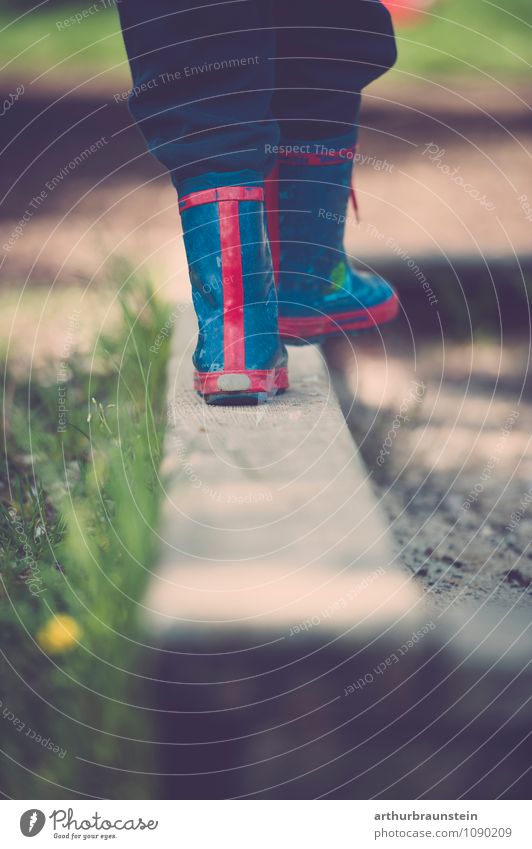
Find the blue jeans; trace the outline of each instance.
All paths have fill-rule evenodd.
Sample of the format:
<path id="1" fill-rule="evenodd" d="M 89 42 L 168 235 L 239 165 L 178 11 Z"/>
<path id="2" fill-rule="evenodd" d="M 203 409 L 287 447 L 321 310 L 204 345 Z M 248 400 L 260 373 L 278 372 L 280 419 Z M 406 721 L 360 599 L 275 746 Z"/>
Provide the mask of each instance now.
<path id="1" fill-rule="evenodd" d="M 179 192 L 184 182 L 210 171 L 219 174 L 219 185 L 236 172 L 269 173 L 275 161 L 276 146 L 292 139 L 327 139 L 356 132 L 361 89 L 392 66 L 397 55 L 390 15 L 379 0 L 234 0 L 213 3 L 190 0 L 121 0 L 118 7 L 133 80 L 129 107 L 151 151 L 169 170 Z"/>

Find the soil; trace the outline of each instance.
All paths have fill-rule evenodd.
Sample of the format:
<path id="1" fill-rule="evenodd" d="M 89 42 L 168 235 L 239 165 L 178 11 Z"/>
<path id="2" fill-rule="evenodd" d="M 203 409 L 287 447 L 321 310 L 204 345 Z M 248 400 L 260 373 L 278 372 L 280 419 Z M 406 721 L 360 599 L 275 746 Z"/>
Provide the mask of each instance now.
<path id="1" fill-rule="evenodd" d="M 530 451 L 532 427 L 532 388 L 528 372 L 529 346 L 519 342 L 501 349 L 491 342 L 437 344 L 426 340 L 414 349 L 390 327 L 379 340 L 356 339 L 352 347 L 342 340 L 328 347 L 329 361 L 344 373 L 337 376 L 347 418 L 373 480 L 373 484 L 399 544 L 403 561 L 418 577 L 434 606 L 441 608 L 473 601 L 509 605 L 532 605 L 532 455 Z"/>

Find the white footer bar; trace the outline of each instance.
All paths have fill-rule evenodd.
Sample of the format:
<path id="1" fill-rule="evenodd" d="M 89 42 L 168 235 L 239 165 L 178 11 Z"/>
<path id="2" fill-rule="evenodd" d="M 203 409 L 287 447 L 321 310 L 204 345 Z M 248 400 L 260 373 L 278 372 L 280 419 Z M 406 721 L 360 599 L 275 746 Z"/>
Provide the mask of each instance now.
<path id="1" fill-rule="evenodd" d="M 68 844 L 133 847 L 193 847 L 199 849 L 269 849 L 273 847 L 315 849 L 352 847 L 356 849 L 379 846 L 418 849 L 454 846 L 491 846 L 528 848 L 532 845 L 528 817 L 529 803 L 522 801 L 422 801 L 170 801 L 155 800 L 115 801 L 16 801 L 8 800 L 0 808 L 2 843 L 7 847 L 28 846 L 28 837 L 36 837 L 35 847 Z"/>

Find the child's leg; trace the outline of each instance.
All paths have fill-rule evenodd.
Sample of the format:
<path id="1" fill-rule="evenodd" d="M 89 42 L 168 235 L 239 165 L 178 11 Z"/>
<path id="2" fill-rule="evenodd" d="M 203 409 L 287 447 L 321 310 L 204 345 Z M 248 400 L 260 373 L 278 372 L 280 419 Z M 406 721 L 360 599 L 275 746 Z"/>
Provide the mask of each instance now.
<path id="1" fill-rule="evenodd" d="M 269 0 L 251 0 L 204 5 L 187 11 L 191 0 L 121 0 L 119 8 L 134 84 L 130 107 L 151 151 L 171 172 L 178 194 L 194 303 L 199 325 L 199 337 L 194 356 L 196 390 L 210 403 L 259 403 L 287 387 L 286 352 L 279 340 L 277 304 L 270 247 L 266 229 L 263 178 L 275 157 L 271 150 L 278 140 L 278 128 L 269 111 L 274 77 L 275 32 L 271 25 Z"/>
<path id="2" fill-rule="evenodd" d="M 152 152 L 171 172 L 176 187 L 189 177 L 211 171 L 221 173 L 251 170 L 263 174 L 273 160 L 269 148 L 278 141 L 277 123 L 272 119 L 270 108 L 275 69 L 275 32 L 272 28 L 271 0 L 252 0 L 203 4 L 192 10 L 190 0 L 123 0 L 118 5 L 133 81 L 130 109 Z"/>
<path id="3" fill-rule="evenodd" d="M 390 14 L 379 0 L 289 0 L 276 0 L 275 17 L 278 28 L 277 51 L 276 92 L 273 103 L 274 113 L 279 122 L 282 136 L 287 139 L 317 139 L 342 137 L 351 134 L 355 137 L 362 89 L 389 69 L 396 59 L 395 39 Z"/>
<path id="4" fill-rule="evenodd" d="M 345 220 L 354 220 L 355 213 L 348 214 L 361 89 L 389 68 L 396 56 L 393 30 L 389 14 L 379 0 L 292 0 L 289 5 L 277 0 L 276 12 L 278 28 L 277 90 L 273 102 L 274 112 L 280 123 L 281 139 L 285 152 L 279 157 L 277 206 L 280 210 L 277 232 L 280 243 L 279 276 L 280 329 L 287 342 L 320 341 L 327 336 L 371 328 L 396 316 L 398 309 L 397 298 L 391 286 L 376 275 L 357 272 L 352 269 L 343 249 Z M 270 187 L 271 206 L 276 204 L 272 182 Z"/>

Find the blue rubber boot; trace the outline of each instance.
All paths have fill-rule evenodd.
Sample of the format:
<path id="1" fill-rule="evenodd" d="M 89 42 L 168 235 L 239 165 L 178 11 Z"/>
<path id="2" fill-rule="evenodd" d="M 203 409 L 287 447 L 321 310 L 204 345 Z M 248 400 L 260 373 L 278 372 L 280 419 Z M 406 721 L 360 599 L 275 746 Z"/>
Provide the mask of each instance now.
<path id="1" fill-rule="evenodd" d="M 287 355 L 278 333 L 278 309 L 270 247 L 267 235 L 263 188 L 261 184 L 243 185 L 209 186 L 209 174 L 201 182 L 206 188 L 181 193 L 179 202 L 192 289 L 192 295 L 199 326 L 199 337 L 193 360 L 195 368 L 194 383 L 196 391 L 210 404 L 257 404 L 268 400 L 287 387 Z"/>
<path id="2" fill-rule="evenodd" d="M 276 170 L 267 181 L 268 224 L 276 266 L 279 304 L 279 329 L 283 341 L 290 344 L 320 343 L 329 337 L 371 328 L 395 318 L 399 307 L 397 296 L 392 286 L 378 275 L 352 269 L 343 247 L 344 229 L 350 196 L 357 205 L 350 185 L 356 149 L 351 136 L 319 142 L 291 143 L 282 149 Z"/>

